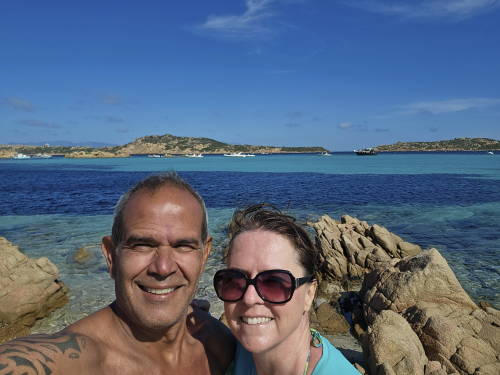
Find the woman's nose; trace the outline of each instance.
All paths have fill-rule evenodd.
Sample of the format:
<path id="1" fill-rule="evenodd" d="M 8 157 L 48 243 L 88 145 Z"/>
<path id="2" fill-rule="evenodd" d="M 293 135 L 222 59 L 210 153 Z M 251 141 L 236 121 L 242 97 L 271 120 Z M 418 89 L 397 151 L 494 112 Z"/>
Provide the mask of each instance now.
<path id="1" fill-rule="evenodd" d="M 249 285 L 246 290 L 243 296 L 242 300 L 246 305 L 259 304 L 264 303 L 264 302 L 257 292 L 257 291 L 254 285 Z"/>

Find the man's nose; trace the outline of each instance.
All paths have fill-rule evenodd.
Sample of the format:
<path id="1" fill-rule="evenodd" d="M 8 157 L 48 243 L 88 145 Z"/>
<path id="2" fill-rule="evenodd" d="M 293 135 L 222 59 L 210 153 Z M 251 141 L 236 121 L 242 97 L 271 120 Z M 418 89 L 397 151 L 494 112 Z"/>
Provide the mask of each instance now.
<path id="1" fill-rule="evenodd" d="M 176 272 L 177 268 L 177 263 L 175 262 L 173 249 L 167 246 L 161 246 L 163 247 L 158 247 L 154 255 L 148 268 L 148 273 L 157 279 L 162 280 L 166 278 L 170 275 Z"/>

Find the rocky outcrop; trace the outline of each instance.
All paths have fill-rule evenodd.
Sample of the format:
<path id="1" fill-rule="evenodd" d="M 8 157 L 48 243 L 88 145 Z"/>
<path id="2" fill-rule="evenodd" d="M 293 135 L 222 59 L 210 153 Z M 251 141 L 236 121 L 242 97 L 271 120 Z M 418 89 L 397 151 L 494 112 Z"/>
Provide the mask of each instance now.
<path id="1" fill-rule="evenodd" d="M 405 241 L 382 226 L 372 225 L 346 215 L 342 217 L 340 222 L 323 215 L 318 222 L 310 224 L 316 232 L 316 241 L 319 251 L 320 271 L 317 276 L 319 283 L 318 294 L 311 320 L 320 330 L 340 332 L 350 330 L 361 342 L 366 361 L 366 372 L 374 375 L 385 374 L 397 375 L 416 374 L 428 375 L 463 374 L 477 375 L 500 374 L 500 312 L 487 304 L 476 305 L 463 289 L 444 258 L 434 249 L 424 251 L 418 246 Z"/>
<path id="2" fill-rule="evenodd" d="M 67 303 L 67 289 L 63 283 L 58 280 L 58 268 L 46 258 L 32 259 L 23 254 L 18 248 L 1 236 L 0 238 L 0 342 L 5 341 L 14 337 L 27 334 L 37 319 L 44 317 L 55 309 L 60 307 Z"/>
<path id="3" fill-rule="evenodd" d="M 385 268 L 378 268 L 365 277 L 361 293 L 365 320 L 369 328 L 364 338 L 365 350 L 372 373 L 379 374 L 500 374 L 500 312 L 490 307 L 482 310 L 474 303 L 463 289 L 445 260 L 436 249 L 430 249 L 415 256 L 400 260 L 395 260 Z"/>
<path id="4" fill-rule="evenodd" d="M 344 315 L 345 310 L 341 305 L 346 304 L 350 305 L 349 310 L 355 314 L 360 314 L 360 304 L 356 303 L 357 295 L 351 295 L 347 292 L 360 289 L 364 275 L 379 267 L 389 264 L 392 259 L 398 259 L 421 252 L 421 248 L 417 245 L 411 244 L 379 225 L 370 225 L 366 222 L 347 215 L 342 216 L 340 222 L 324 214 L 317 222 L 308 224 L 316 231 L 315 241 L 319 251 L 319 270 L 316 276 L 319 286 L 315 305 L 311 315 L 312 325 L 319 330 L 328 334 L 344 333 L 349 331 L 350 326 Z"/>
<path id="5" fill-rule="evenodd" d="M 366 221 L 362 221 L 347 215 L 342 216 L 340 223 L 324 214 L 318 222 L 308 224 L 316 231 L 316 243 L 319 249 L 320 273 L 321 278 L 326 278 L 332 281 L 351 281 L 362 280 L 365 274 L 385 264 L 394 258 L 398 259 L 420 253 L 422 249 L 417 245 L 405 241 L 400 237 L 390 232 L 384 227 L 377 225 L 369 225 Z"/>

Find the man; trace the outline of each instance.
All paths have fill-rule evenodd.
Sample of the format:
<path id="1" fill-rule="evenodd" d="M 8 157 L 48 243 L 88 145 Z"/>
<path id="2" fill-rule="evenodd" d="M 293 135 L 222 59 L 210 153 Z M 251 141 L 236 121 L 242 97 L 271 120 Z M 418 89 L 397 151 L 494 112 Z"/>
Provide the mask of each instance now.
<path id="1" fill-rule="evenodd" d="M 0 374 L 121 374 L 223 374 L 233 357 L 234 341 L 227 328 L 204 312 L 189 306 L 210 251 L 212 238 L 208 236 L 206 210 L 203 200 L 190 186 L 174 173 L 150 177 L 139 183 L 121 198 L 116 208 L 111 236 L 103 237 L 102 250 L 115 283 L 116 300 L 109 306 L 73 324 L 53 335 L 34 335 L 14 340 L 0 347 Z"/>

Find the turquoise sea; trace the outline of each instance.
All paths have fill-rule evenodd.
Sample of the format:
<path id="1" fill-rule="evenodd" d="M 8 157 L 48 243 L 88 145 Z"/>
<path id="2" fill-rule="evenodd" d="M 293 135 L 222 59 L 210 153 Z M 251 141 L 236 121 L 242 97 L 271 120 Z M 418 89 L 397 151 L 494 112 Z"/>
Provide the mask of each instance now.
<path id="1" fill-rule="evenodd" d="M 483 153 L 387 153 L 362 158 L 352 153 L 335 153 L 329 157 L 317 155 L 262 155 L 246 158 L 232 158 L 220 156 L 209 156 L 202 158 L 181 158 L 66 159 L 62 158 L 15 160 L 0 160 L 0 234 L 20 247 L 28 255 L 34 257 L 46 256 L 59 267 L 61 279 L 70 287 L 71 295 L 69 304 L 38 324 L 35 331 L 43 332 L 56 330 L 108 304 L 113 298 L 113 284 L 108 275 L 99 248 L 100 237 L 110 232 L 113 204 L 126 189 L 150 173 L 175 170 L 198 189 L 207 202 L 210 220 L 209 224 L 215 247 L 199 286 L 198 296 L 211 301 L 213 314 L 218 316 L 223 309 L 211 288 L 211 276 L 221 265 L 222 250 L 225 242 L 225 228 L 234 208 L 257 202 L 267 201 L 289 211 L 306 222 L 326 213 L 337 219 L 344 213 L 382 225 L 406 239 L 425 247 L 435 247 L 445 256 L 463 286 L 473 299 L 487 301 L 499 309 L 500 305 L 500 156 Z M 82 246 L 88 249 L 95 255 L 88 263 L 80 265 L 71 256 Z"/>

